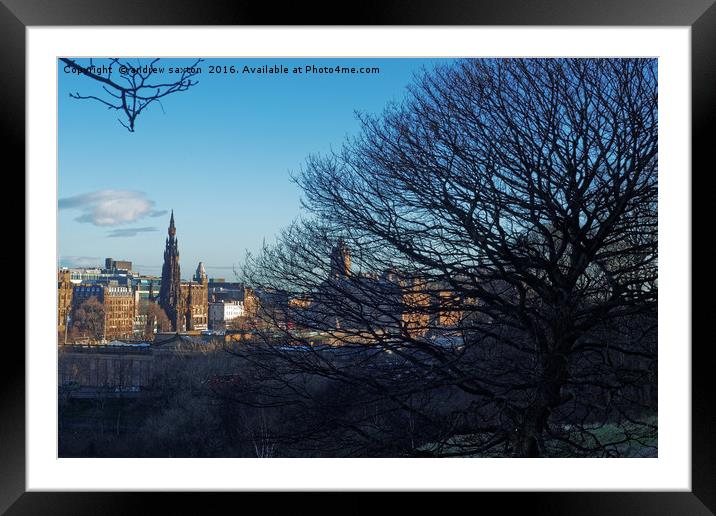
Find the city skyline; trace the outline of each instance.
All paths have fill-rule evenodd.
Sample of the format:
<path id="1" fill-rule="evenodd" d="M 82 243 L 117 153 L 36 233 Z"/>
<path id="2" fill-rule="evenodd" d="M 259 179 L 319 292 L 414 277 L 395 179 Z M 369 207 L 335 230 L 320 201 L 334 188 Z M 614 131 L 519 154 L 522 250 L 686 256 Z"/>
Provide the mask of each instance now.
<path id="1" fill-rule="evenodd" d="M 183 265 L 204 262 L 209 276 L 231 278 L 248 251 L 255 252 L 300 215 L 300 191 L 290 180 L 290 174 L 299 170 L 308 155 L 337 149 L 345 138 L 358 132 L 357 112 L 379 114 L 389 102 L 400 102 L 414 74 L 443 60 L 424 59 L 205 59 L 198 85 L 142 113 L 135 134 L 127 131 L 111 112 L 96 103 L 69 98 L 69 94 L 86 87 L 86 79 L 58 68 L 59 143 L 58 148 L 59 265 L 70 267 L 100 266 L 106 257 L 131 260 L 139 273 L 159 275 L 166 227 L 171 209 L 175 211 Z M 205 73 L 209 65 L 296 66 L 312 63 L 325 66 L 346 65 L 356 66 L 380 66 L 380 74 L 356 75 L 322 74 L 307 75 L 254 73 L 230 76 Z M 185 64 L 188 60 L 166 60 L 166 65 Z"/>

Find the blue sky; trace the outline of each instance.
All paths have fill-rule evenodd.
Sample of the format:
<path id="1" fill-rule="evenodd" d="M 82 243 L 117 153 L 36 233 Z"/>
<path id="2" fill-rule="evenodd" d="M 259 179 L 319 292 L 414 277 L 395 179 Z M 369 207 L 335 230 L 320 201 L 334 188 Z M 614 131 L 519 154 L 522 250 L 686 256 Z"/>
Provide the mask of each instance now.
<path id="1" fill-rule="evenodd" d="M 308 155 L 339 147 L 346 136 L 358 132 L 355 111 L 379 113 L 389 101 L 400 101 L 415 72 L 434 66 L 436 59 L 205 59 L 197 87 L 165 97 L 162 108 L 155 104 L 139 116 L 134 134 L 119 125 L 116 114 L 95 101 L 70 99 L 69 92 L 91 93 L 97 90 L 88 78 L 62 72 L 64 65 L 58 66 L 59 154 L 59 252 L 61 265 L 80 266 L 103 263 L 104 257 L 132 260 L 140 272 L 159 275 L 170 210 L 174 208 L 183 274 L 187 278 L 202 260 L 210 277 L 233 278 L 232 267 L 241 263 L 247 250 L 258 251 L 264 239 L 270 243 L 278 232 L 300 214 L 300 191 L 290 180 L 289 173 L 297 171 Z M 378 75 L 310 75 L 289 73 L 284 75 L 220 75 L 207 73 L 209 65 L 268 65 L 303 66 L 309 63 L 319 66 L 380 66 Z M 164 65 L 189 65 L 193 60 L 161 60 Z"/>

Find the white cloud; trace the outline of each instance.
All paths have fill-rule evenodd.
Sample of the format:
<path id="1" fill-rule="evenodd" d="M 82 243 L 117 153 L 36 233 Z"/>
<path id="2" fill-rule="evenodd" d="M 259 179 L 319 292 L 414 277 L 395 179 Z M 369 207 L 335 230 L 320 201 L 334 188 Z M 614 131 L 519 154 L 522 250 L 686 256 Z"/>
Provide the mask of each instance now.
<path id="1" fill-rule="evenodd" d="M 159 211 L 152 209 L 155 203 L 142 192 L 131 190 L 122 190 L 106 189 L 59 199 L 58 204 L 59 209 L 76 209 L 82 212 L 75 220 L 82 223 L 89 223 L 99 226 L 111 226 L 134 222 L 146 216 L 159 216 L 167 212 L 165 210 Z"/>

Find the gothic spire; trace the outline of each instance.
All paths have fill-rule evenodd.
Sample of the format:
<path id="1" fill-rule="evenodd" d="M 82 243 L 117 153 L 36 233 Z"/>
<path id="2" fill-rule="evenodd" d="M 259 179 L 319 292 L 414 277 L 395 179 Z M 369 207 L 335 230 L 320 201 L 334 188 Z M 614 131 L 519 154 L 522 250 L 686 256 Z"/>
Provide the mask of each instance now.
<path id="1" fill-rule="evenodd" d="M 168 233 L 170 237 L 174 237 L 176 233 L 175 223 L 174 220 L 173 210 L 172 208 L 170 222 Z"/>
<path id="2" fill-rule="evenodd" d="M 168 232 L 168 236 L 164 253 L 164 261 L 162 269 L 162 276 L 159 295 L 159 304 L 164 310 L 171 322 L 173 329 L 178 331 L 181 327 L 181 317 L 183 317 L 183 312 L 180 308 L 182 301 L 180 268 L 179 261 L 178 240 L 176 237 L 176 229 L 172 210 Z"/>
<path id="3" fill-rule="evenodd" d="M 203 262 L 199 262 L 194 276 L 194 280 L 201 284 L 205 282 L 207 278 L 207 275 L 204 267 Z"/>

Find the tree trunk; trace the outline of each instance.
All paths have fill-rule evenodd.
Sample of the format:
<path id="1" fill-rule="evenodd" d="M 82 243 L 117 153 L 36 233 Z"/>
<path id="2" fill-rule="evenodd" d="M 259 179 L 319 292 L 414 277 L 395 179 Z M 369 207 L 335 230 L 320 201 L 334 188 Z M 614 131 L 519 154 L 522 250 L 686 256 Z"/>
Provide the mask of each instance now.
<path id="1" fill-rule="evenodd" d="M 535 394 L 534 401 L 524 409 L 521 425 L 517 429 L 513 452 L 514 457 L 540 457 L 544 455 L 544 434 L 551 411 L 560 404 L 562 389 L 568 378 L 567 361 L 565 353 L 552 353 L 544 357 L 542 371 L 542 381 Z M 568 343 L 564 342 L 554 348 L 561 350 L 569 349 Z"/>

